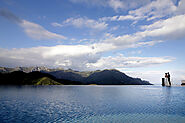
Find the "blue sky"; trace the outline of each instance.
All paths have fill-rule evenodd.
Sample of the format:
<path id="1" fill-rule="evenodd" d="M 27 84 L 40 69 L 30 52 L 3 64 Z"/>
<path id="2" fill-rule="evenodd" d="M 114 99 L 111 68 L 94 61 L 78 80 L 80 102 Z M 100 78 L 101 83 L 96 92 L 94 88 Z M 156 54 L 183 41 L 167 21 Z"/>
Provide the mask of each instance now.
<path id="1" fill-rule="evenodd" d="M 163 77 L 164 73 L 169 71 L 171 73 L 174 84 L 180 83 L 180 80 L 185 79 L 185 61 L 184 57 L 185 45 L 185 0 L 101 0 L 39 0 L 35 1 L 15 0 L 0 0 L 0 66 L 10 67 L 23 66 L 37 66 L 60 67 L 67 69 L 70 68 L 81 71 L 101 69 L 108 69 L 115 68 L 126 73 L 131 76 L 144 79 L 156 84 L 160 84 L 161 77 Z"/>

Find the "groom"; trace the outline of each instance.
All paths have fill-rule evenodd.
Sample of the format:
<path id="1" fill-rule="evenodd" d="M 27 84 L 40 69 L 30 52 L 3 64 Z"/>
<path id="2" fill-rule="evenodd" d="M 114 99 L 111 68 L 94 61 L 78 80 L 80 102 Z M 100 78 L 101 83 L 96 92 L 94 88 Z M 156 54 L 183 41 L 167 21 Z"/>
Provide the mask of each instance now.
<path id="1" fill-rule="evenodd" d="M 170 75 L 168 71 L 167 75 L 169 84 L 171 87 Z"/>

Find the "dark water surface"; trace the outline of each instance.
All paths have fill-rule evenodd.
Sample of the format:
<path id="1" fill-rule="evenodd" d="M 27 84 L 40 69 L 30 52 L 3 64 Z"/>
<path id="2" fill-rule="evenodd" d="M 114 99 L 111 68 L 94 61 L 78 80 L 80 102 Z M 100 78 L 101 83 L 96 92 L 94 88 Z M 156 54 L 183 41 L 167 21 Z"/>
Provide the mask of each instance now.
<path id="1" fill-rule="evenodd" d="M 23 122 L 34 122 L 32 123 L 41 122 L 80 122 L 85 123 L 89 122 L 98 123 L 106 122 L 107 123 L 111 122 L 120 123 L 136 122 L 157 123 L 161 122 L 168 123 L 185 123 L 185 87 L 172 87 L 150 86 L 18 86 L 10 87 L 0 86 L 0 122 L 8 122 L 6 123 L 16 122 L 20 123 Z"/>

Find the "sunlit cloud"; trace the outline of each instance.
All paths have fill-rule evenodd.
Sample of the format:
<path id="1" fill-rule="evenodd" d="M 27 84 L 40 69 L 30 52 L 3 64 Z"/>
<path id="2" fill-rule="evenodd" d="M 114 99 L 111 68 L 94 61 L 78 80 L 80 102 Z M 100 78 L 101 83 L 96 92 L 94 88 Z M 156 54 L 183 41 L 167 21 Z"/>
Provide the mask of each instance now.
<path id="1" fill-rule="evenodd" d="M 50 47 L 43 47 L 25 48 L 8 50 L 6 49 L 0 49 L 1 52 L 0 57 L 3 60 L 0 60 L 0 64 L 3 65 L 14 67 L 21 64 L 23 66 L 33 66 L 37 65 L 48 66 L 52 66 L 59 67 L 76 69 L 85 70 L 92 70 L 110 68 L 122 68 L 137 67 L 141 67 L 159 64 L 162 64 L 170 62 L 174 60 L 174 58 L 170 57 L 126 57 L 121 54 L 115 57 L 111 56 L 105 57 L 101 57 L 100 53 L 103 51 L 94 50 L 91 46 L 71 46 L 73 47 L 58 45 L 60 46 Z M 82 49 L 80 48 L 85 48 L 85 50 L 77 52 L 77 49 Z"/>
<path id="2" fill-rule="evenodd" d="M 89 62 L 88 67 L 93 68 L 105 69 L 106 68 L 134 68 L 148 66 L 157 64 L 161 64 L 170 62 L 174 60 L 174 58 L 168 57 L 125 57 L 124 55 L 120 54 L 120 55 L 113 57 L 114 56 L 102 57 L 95 63 L 90 63 Z"/>
<path id="3" fill-rule="evenodd" d="M 68 26 L 73 26 L 77 28 L 88 28 L 96 30 L 105 30 L 108 26 L 109 25 L 104 22 L 100 22 L 92 19 L 88 19 L 87 17 L 81 17 L 79 18 L 69 18 L 62 22 L 62 24 L 56 23 L 56 22 L 51 24 L 54 26 L 59 26 L 57 27 Z"/>
<path id="4" fill-rule="evenodd" d="M 45 29 L 45 28 L 38 24 L 25 20 L 21 19 L 9 11 L 4 9 L 1 9 L 0 12 L 0 16 L 4 17 L 9 20 L 16 23 L 17 24 L 21 27 L 22 27 L 25 33 L 30 37 L 34 39 L 40 40 L 55 39 L 53 40 L 60 39 L 68 39 L 65 36 L 51 32 Z"/>

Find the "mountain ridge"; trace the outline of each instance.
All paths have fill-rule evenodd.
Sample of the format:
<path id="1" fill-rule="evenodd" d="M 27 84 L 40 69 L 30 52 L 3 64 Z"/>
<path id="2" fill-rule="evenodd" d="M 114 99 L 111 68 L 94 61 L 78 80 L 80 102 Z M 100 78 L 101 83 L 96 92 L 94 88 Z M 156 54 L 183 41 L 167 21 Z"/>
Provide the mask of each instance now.
<path id="1" fill-rule="evenodd" d="M 114 69 L 110 69 L 91 71 L 77 71 L 70 69 L 65 70 L 65 69 L 60 68 L 52 69 L 45 67 L 20 67 L 12 68 L 0 67 L 0 72 L 3 73 L 10 73 L 16 71 L 21 71 L 27 73 L 29 73 L 37 71 L 39 72 L 48 74 L 59 80 L 68 80 L 73 82 L 76 84 L 89 84 L 108 85 L 150 85 L 152 84 L 147 81 L 142 80 L 139 78 L 133 78 L 118 70 Z M 68 83 L 69 82 L 65 83 L 68 84 Z"/>

